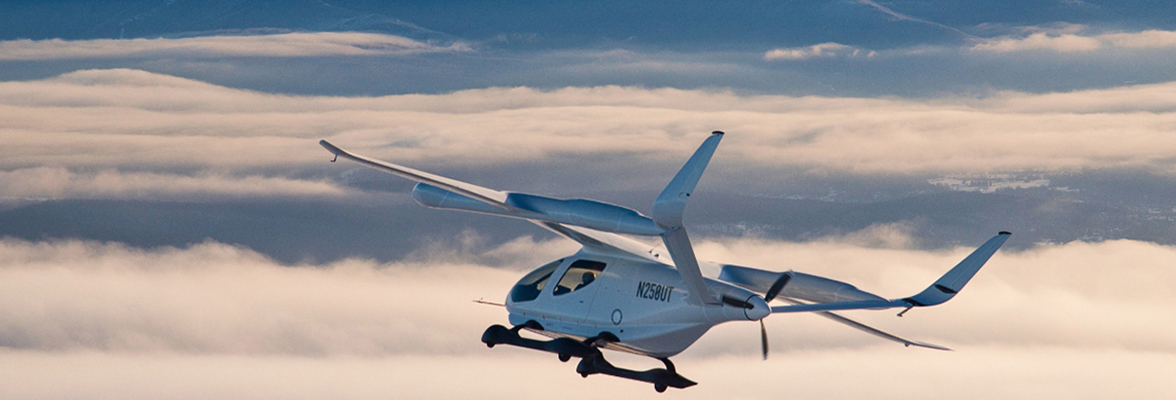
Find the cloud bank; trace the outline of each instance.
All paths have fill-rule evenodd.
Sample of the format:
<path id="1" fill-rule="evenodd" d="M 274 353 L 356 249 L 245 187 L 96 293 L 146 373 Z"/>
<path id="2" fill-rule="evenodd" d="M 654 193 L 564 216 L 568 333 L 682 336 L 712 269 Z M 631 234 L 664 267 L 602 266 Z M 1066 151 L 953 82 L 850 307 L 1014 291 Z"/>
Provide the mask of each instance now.
<path id="1" fill-rule="evenodd" d="M 28 39 L 0 41 L 0 61 L 18 61 L 105 58 L 184 57 L 202 58 L 213 57 L 298 57 L 400 55 L 446 52 L 463 52 L 472 50 L 461 42 L 448 45 L 437 45 L 392 35 L 352 32 L 310 32 L 261 35 L 221 36 L 206 36 L 183 38 L 66 40 L 57 39 L 33 40 Z"/>
<path id="2" fill-rule="evenodd" d="M 486 349 L 477 339 L 486 325 L 505 322 L 503 309 L 471 303 L 471 299 L 499 300 L 523 271 L 566 247 L 560 241 L 531 243 L 541 256 L 503 246 L 493 258 L 506 257 L 513 270 L 484 267 L 477 255 L 388 264 L 353 259 L 327 265 L 283 266 L 249 250 L 210 242 L 183 249 L 136 250 L 116 244 L 3 240 L 0 246 L 0 394 L 7 398 L 226 397 L 248 398 L 348 396 L 352 398 L 514 398 L 520 386 L 538 391 L 574 388 L 568 398 L 651 395 L 648 385 L 601 377 L 579 378 L 572 364 L 561 364 L 553 356 L 512 348 Z M 767 321 L 774 354 L 768 362 L 758 361 L 757 327 L 749 323 L 720 325 L 675 361 L 685 375 L 702 382 L 677 396 L 755 398 L 767 392 L 786 391 L 792 396 L 830 398 L 939 398 L 949 386 L 964 398 L 1104 398 L 1165 399 L 1176 393 L 1168 378 L 1176 371 L 1176 345 L 1169 337 L 1173 298 L 1175 248 L 1145 243 L 1118 241 L 1050 246 L 1021 253 L 1000 253 L 954 301 L 938 307 L 916 310 L 899 320 L 890 312 L 854 312 L 847 315 L 891 332 L 955 347 L 955 353 L 906 349 L 811 315 L 779 315 Z M 935 252 L 863 247 L 836 240 L 790 243 L 746 241 L 700 242 L 699 256 L 782 270 L 791 268 L 846 280 L 887 297 L 916 292 L 964 256 L 970 249 Z M 623 365 L 645 368 L 657 363 L 617 354 L 612 358 Z"/>
<path id="3" fill-rule="evenodd" d="M 848 174 L 979 173 L 1027 169 L 1144 168 L 1176 174 L 1176 82 L 1038 95 L 1006 91 L 981 99 L 948 97 L 928 99 L 762 96 L 716 91 L 604 86 L 541 90 L 529 88 L 488 88 L 433 95 L 418 94 L 371 97 L 292 96 L 247 91 L 135 70 L 86 70 L 44 80 L 0 82 L 0 128 L 6 143 L 0 150 L 0 169 L 9 183 L 1 197 L 136 197 L 186 193 L 322 195 L 341 191 L 304 172 L 327 166 L 328 155 L 316 143 L 320 138 L 372 156 L 425 168 L 476 168 L 567 160 L 612 159 L 608 166 L 585 163 L 582 167 L 644 168 L 662 163 L 677 165 L 713 129 L 730 133 L 714 161 L 734 176 L 773 173 L 782 169 Z"/>
<path id="4" fill-rule="evenodd" d="M 203 196 L 219 197 L 318 196 L 336 196 L 346 194 L 346 189 L 327 182 L 252 175 L 239 177 L 214 174 L 189 175 L 143 172 L 122 172 L 115 170 L 106 170 L 90 173 L 76 173 L 64 168 L 37 167 L 17 169 L 12 171 L 0 171 L 0 187 L 4 188 L 0 195 L 9 198 L 123 198 L 190 199 Z"/>
<path id="5" fill-rule="evenodd" d="M 1006 36 L 983 40 L 970 47 L 974 51 L 997 53 L 1008 53 L 1041 50 L 1063 53 L 1081 53 L 1110 48 L 1176 50 L 1176 31 L 1150 30 L 1135 32 L 1115 32 L 1087 35 L 1081 34 L 1085 27 L 1078 25 L 1068 25 L 1059 29 L 1030 29 L 1027 35 L 1019 36 Z"/>
<path id="6" fill-rule="evenodd" d="M 1167 140 L 1176 107 L 1171 83 L 1039 95 L 1007 92 L 981 99 L 942 98 L 926 100 L 742 95 L 721 91 L 600 87 L 558 89 L 498 88 L 459 91 L 447 94 L 364 97 L 286 96 L 239 90 L 135 70 L 89 70 L 40 81 L 0 83 L 0 115 L 8 142 L 1 167 L 158 165 L 175 166 L 261 166 L 301 164 L 320 161 L 324 152 L 313 143 L 319 138 L 331 138 L 344 145 L 402 161 L 438 157 L 474 163 L 501 162 L 544 158 L 551 154 L 615 152 L 667 154 L 696 146 L 695 140 L 674 140 L 719 129 L 738 134 L 724 148 L 755 163 L 770 166 L 801 165 L 866 173 L 1010 168 L 1112 166 L 1122 163 L 1158 163 L 1176 153 L 1176 142 Z"/>

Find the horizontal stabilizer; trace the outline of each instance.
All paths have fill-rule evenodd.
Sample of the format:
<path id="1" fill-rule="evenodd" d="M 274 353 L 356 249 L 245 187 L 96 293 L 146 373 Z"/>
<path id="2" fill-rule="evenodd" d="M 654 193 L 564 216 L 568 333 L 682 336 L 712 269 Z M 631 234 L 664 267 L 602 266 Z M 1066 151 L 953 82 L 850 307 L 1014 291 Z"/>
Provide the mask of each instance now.
<path id="1" fill-rule="evenodd" d="M 882 309 L 907 306 L 910 305 L 902 300 L 875 300 L 871 301 L 853 301 L 824 303 L 802 304 L 783 306 L 777 306 L 771 307 L 772 313 L 806 312 L 827 311 L 847 310 L 862 309 Z"/>
<path id="2" fill-rule="evenodd" d="M 777 296 L 792 298 L 819 303 L 862 301 L 886 301 L 882 297 L 863 291 L 848 283 L 813 275 L 793 271 L 781 272 L 776 272 L 732 265 L 724 265 L 718 279 L 761 293 L 765 293 L 765 300 L 769 301 Z"/>
<path id="3" fill-rule="evenodd" d="M 1011 234 L 1003 231 L 996 236 L 987 241 L 925 290 L 914 296 L 906 298 L 887 300 L 882 299 L 826 302 L 771 307 L 773 313 L 832 311 L 839 310 L 866 309 L 881 309 L 899 307 L 921 307 L 941 304 L 949 300 L 956 295 L 989 259 L 1005 242 Z"/>

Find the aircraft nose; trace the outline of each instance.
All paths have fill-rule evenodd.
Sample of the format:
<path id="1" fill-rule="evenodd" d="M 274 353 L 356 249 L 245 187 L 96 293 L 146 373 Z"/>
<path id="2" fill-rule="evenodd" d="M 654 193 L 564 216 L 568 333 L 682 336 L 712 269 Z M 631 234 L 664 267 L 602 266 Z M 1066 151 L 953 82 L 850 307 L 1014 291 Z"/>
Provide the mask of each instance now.
<path id="1" fill-rule="evenodd" d="M 749 320 L 759 320 L 771 314 L 770 308 L 765 300 L 759 296 L 753 296 L 745 301 L 753 307 L 744 309 L 745 315 Z"/>

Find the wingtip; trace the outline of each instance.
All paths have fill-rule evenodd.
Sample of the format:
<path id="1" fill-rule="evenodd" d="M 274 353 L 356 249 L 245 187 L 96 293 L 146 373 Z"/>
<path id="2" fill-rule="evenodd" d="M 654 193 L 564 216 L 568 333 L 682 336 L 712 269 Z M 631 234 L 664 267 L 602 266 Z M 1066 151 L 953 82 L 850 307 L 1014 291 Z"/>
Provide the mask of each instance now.
<path id="1" fill-rule="evenodd" d="M 1002 231 L 998 232 L 998 235 L 1011 235 L 1011 232 L 1007 231 Z"/>
<path id="2" fill-rule="evenodd" d="M 923 342 L 918 342 L 912 341 L 906 346 L 908 347 L 912 345 L 919 347 L 931 349 L 936 350 L 953 352 L 956 351 L 948 347 L 940 346 L 935 344 Z"/>
<path id="3" fill-rule="evenodd" d="M 712 135 L 724 135 L 726 134 L 722 131 L 719 131 L 717 130 L 712 132 Z"/>
<path id="4" fill-rule="evenodd" d="M 319 143 L 320 145 L 329 151 L 335 154 L 338 154 L 342 152 L 341 149 L 340 149 L 332 144 L 325 140 L 320 140 Z"/>

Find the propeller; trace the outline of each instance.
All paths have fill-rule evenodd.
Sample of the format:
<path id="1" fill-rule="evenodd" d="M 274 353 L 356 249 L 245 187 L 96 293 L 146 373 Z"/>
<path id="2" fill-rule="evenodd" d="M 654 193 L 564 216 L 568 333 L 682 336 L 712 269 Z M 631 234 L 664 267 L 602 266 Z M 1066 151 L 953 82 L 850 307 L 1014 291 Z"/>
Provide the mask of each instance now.
<path id="1" fill-rule="evenodd" d="M 764 298 L 765 302 L 771 302 L 782 290 L 792 277 L 792 273 L 783 273 L 773 284 L 765 294 Z M 764 360 L 767 360 L 769 351 L 769 347 L 765 324 L 763 318 L 759 319 L 761 331 L 761 339 L 762 355 Z"/>
<path id="2" fill-rule="evenodd" d="M 759 319 L 761 331 L 761 340 L 762 352 L 763 360 L 767 360 L 769 351 L 769 346 L 764 319 Z"/>
<path id="3" fill-rule="evenodd" d="M 720 300 L 725 304 L 729 306 L 743 308 L 749 310 L 756 308 L 750 301 L 753 298 L 759 298 L 759 296 L 754 296 L 754 295 L 746 300 L 741 300 L 737 298 L 726 295 L 723 295 Z M 763 359 L 766 360 L 768 356 L 769 347 L 764 318 L 768 317 L 766 315 L 759 319 L 761 335 L 761 346 Z M 773 289 L 778 293 L 779 289 Z"/>

